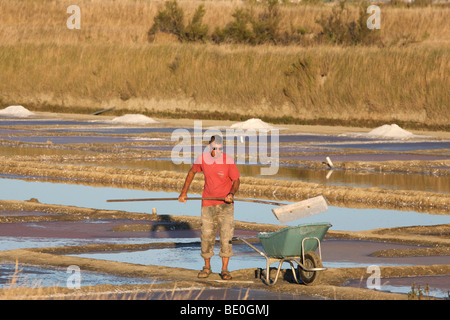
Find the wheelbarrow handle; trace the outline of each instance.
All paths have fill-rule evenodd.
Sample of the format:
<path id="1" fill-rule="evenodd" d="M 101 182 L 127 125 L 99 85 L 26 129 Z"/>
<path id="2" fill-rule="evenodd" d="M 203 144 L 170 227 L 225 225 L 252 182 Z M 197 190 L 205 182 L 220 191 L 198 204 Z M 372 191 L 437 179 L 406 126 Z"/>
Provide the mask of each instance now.
<path id="1" fill-rule="evenodd" d="M 267 258 L 268 258 L 266 254 L 262 251 L 257 248 L 250 243 L 244 239 L 239 237 L 236 237 L 236 239 L 241 241 L 248 245 L 249 246 L 261 255 Z"/>

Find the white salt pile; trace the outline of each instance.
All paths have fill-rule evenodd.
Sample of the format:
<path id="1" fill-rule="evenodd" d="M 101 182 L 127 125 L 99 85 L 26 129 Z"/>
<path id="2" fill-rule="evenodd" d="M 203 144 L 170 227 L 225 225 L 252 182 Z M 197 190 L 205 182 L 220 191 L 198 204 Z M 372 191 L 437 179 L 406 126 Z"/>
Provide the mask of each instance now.
<path id="1" fill-rule="evenodd" d="M 22 118 L 32 116 L 34 115 L 34 113 L 29 111 L 29 110 L 20 105 L 13 105 L 15 106 L 10 106 L 4 109 L 0 110 L 0 116 L 6 116 Z"/>
<path id="2" fill-rule="evenodd" d="M 368 136 L 376 137 L 393 138 L 400 138 L 398 139 L 410 138 L 414 136 L 414 134 L 399 127 L 399 126 L 395 124 L 387 125 L 387 124 L 374 129 L 368 133 Z"/>
<path id="3" fill-rule="evenodd" d="M 231 128 L 238 129 L 274 129 L 274 127 L 265 122 L 261 120 L 256 118 L 253 118 L 246 121 L 237 123 L 231 125 Z"/>
<path id="4" fill-rule="evenodd" d="M 127 114 L 122 116 L 114 118 L 113 120 L 110 120 L 114 123 L 127 124 L 142 125 L 158 123 L 159 122 L 155 120 L 144 115 L 138 114 Z"/>

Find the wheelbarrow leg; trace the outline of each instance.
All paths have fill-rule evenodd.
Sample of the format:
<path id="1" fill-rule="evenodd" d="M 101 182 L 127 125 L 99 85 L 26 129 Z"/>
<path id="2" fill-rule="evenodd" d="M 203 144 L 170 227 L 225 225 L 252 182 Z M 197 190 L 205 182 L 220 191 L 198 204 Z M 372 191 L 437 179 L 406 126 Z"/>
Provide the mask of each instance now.
<path id="1" fill-rule="evenodd" d="M 294 263 L 293 265 L 292 260 L 289 261 L 290 264 L 292 273 L 295 280 L 298 285 L 299 283 L 299 281 L 298 281 L 296 273 L 297 273 L 294 267 Z"/>
<path id="2" fill-rule="evenodd" d="M 290 265 L 293 276 L 296 282 L 299 283 L 298 278 L 297 280 L 296 272 L 294 266 L 295 265 L 291 262 L 294 261 L 290 258 L 277 259 L 273 258 L 267 258 L 266 272 L 265 281 L 267 285 L 273 285 L 277 282 L 279 275 L 280 274 L 282 265 L 284 262 L 288 262 Z M 270 265 L 277 262 L 279 262 L 275 278 L 272 283 L 270 277 Z"/>
<path id="3" fill-rule="evenodd" d="M 279 260 L 281 259 L 270 258 L 266 256 L 267 263 L 266 264 L 266 277 L 265 281 L 267 285 L 273 285 L 277 282 L 279 274 L 280 273 L 282 264 L 284 259 Z M 273 281 L 270 279 L 270 265 L 277 262 L 279 262 L 275 278 Z"/>

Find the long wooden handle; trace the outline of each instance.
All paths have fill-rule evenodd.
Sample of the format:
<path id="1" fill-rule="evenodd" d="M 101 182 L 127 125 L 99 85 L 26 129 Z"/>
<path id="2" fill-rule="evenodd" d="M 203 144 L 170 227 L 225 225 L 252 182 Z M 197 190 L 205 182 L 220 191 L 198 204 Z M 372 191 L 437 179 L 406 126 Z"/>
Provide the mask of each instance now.
<path id="1" fill-rule="evenodd" d="M 144 198 L 142 199 L 115 199 L 107 200 L 107 202 L 120 202 L 141 201 L 169 201 L 178 200 L 178 198 Z M 261 200 L 249 199 L 239 198 L 235 198 L 234 201 L 238 201 L 249 202 L 266 204 L 282 206 L 286 204 L 276 202 Z M 226 199 L 225 198 L 203 197 L 190 197 L 184 199 L 189 200 L 214 200 L 223 201 Z"/>

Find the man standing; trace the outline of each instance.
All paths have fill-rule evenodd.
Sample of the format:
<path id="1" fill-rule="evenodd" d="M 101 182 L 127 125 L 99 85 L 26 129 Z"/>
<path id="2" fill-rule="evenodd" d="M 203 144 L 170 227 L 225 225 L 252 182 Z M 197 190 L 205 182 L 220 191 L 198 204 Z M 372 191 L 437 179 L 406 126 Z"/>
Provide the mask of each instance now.
<path id="1" fill-rule="evenodd" d="M 213 255 L 213 250 L 215 241 L 216 225 L 219 229 L 220 243 L 220 251 L 219 255 L 222 259 L 222 266 L 221 277 L 225 280 L 231 280 L 231 275 L 228 269 L 229 258 L 233 255 L 231 242 L 234 231 L 234 209 L 233 198 L 239 187 L 240 181 L 240 175 L 233 158 L 223 153 L 223 141 L 221 136 L 216 135 L 211 137 L 208 146 L 208 152 L 204 153 L 197 158 L 187 175 L 184 185 L 178 199 L 181 202 L 186 202 L 187 192 L 192 181 L 196 173 L 203 171 L 205 182 L 202 197 L 224 198 L 224 201 L 218 200 L 202 200 L 201 217 L 201 255 L 205 261 L 205 265 L 198 275 L 199 278 L 207 278 L 211 273 L 211 269 L 210 260 Z"/>

